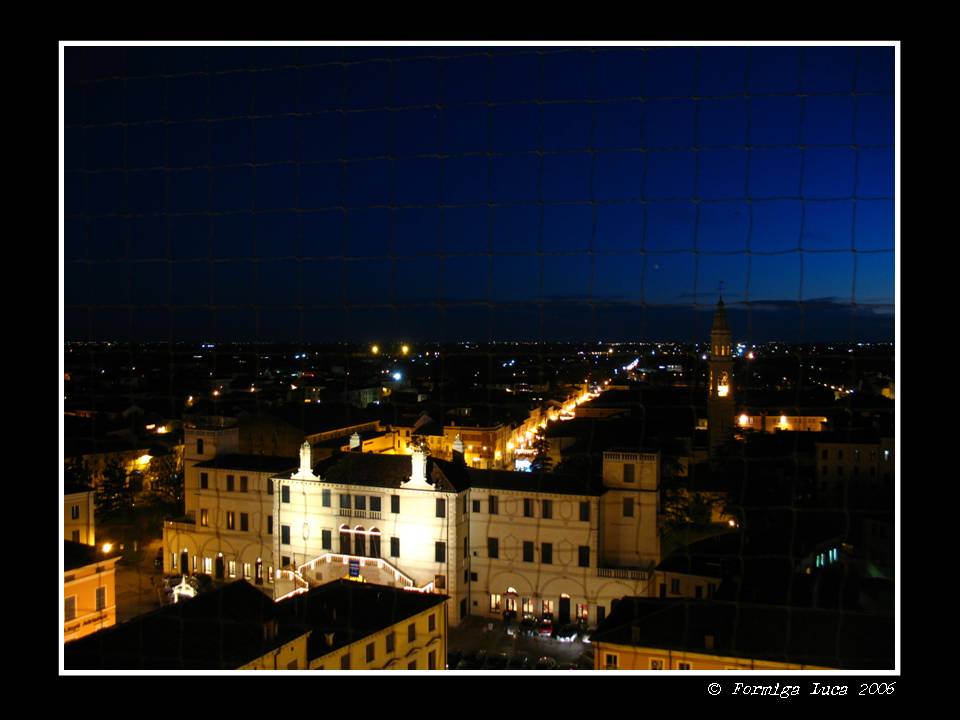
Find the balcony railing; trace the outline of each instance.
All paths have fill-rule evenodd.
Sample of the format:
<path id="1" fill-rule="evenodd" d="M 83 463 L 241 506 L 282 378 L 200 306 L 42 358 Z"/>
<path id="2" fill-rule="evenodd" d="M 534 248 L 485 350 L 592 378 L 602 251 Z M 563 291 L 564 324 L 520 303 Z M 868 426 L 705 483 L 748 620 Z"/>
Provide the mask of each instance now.
<path id="1" fill-rule="evenodd" d="M 354 509 L 341 507 L 338 514 L 342 517 L 355 518 L 375 519 L 378 520 L 382 519 L 382 512 L 362 509 Z"/>
<path id="2" fill-rule="evenodd" d="M 651 575 L 651 571 L 647 569 L 602 568 L 597 568 L 597 576 L 608 578 L 645 581 L 650 579 Z"/>

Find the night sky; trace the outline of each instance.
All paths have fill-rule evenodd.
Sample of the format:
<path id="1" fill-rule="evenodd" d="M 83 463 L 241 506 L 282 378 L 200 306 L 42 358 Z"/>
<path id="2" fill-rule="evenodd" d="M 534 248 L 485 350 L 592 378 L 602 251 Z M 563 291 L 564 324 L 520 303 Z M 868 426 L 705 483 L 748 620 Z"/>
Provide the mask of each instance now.
<path id="1" fill-rule="evenodd" d="M 645 48 L 279 47 L 66 47 L 64 66 L 65 339 L 204 340 L 705 340 L 720 281 L 738 341 L 893 340 L 894 262 L 894 47 Z"/>

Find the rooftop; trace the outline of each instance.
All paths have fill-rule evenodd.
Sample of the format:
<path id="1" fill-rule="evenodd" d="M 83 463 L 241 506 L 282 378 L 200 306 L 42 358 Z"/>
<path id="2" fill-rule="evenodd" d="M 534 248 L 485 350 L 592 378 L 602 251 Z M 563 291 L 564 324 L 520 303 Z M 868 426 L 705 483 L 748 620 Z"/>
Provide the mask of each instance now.
<path id="1" fill-rule="evenodd" d="M 850 669 L 893 669 L 894 627 L 892 617 L 770 605 L 652 598 L 626 597 L 615 603 L 610 616 L 597 628 L 592 641 L 722 656 Z"/>
<path id="2" fill-rule="evenodd" d="M 279 456 L 252 454 L 229 454 L 216 457 L 196 464 L 195 467 L 204 468 L 239 470 L 244 470 L 256 472 L 279 473 L 289 470 L 294 472 L 299 462 L 294 458 Z"/>

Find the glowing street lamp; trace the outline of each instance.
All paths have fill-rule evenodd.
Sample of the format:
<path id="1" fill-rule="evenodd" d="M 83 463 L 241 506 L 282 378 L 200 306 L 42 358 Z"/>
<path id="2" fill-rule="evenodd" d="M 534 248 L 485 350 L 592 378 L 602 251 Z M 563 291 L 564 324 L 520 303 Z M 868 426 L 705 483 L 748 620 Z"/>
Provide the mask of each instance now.
<path id="1" fill-rule="evenodd" d="M 375 355 L 379 354 L 380 350 L 379 346 L 375 344 L 371 348 L 371 353 Z"/>
<path id="2" fill-rule="evenodd" d="M 401 353 L 406 356 L 409 352 L 409 346 L 405 344 L 401 346 Z"/>

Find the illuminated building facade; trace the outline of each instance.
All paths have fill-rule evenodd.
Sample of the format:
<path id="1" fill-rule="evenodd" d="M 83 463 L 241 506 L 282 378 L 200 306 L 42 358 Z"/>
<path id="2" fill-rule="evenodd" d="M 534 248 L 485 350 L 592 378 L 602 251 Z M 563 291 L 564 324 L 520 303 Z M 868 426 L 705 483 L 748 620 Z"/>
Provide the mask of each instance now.
<path id="1" fill-rule="evenodd" d="M 119 558 L 90 545 L 64 541 L 64 572 L 63 583 L 64 613 L 63 618 L 64 642 L 72 641 L 116 624 L 115 568 Z"/>
<path id="2" fill-rule="evenodd" d="M 73 488 L 67 487 L 64 492 L 63 500 L 64 508 L 64 538 L 76 543 L 91 545 L 95 545 L 95 492 L 91 489 L 77 487 Z"/>
<path id="3" fill-rule="evenodd" d="M 164 524 L 165 567 L 169 573 L 199 572 L 224 581 L 245 579 L 277 598 L 304 592 L 310 587 L 353 575 L 374 583 L 448 595 L 451 623 L 472 615 L 503 617 L 503 613 L 553 618 L 556 623 L 582 621 L 590 626 L 603 619 L 614 598 L 628 595 L 692 597 L 704 595 L 711 579 L 666 574 L 656 569 L 660 556 L 658 519 L 660 455 L 627 449 L 605 452 L 602 485 L 592 486 L 575 478 L 469 467 L 457 451 L 452 461 L 430 457 L 422 445 L 409 455 L 347 452 L 313 462 L 310 445 L 304 444 L 298 469 L 292 472 L 290 459 L 228 453 L 186 467 L 186 492 L 193 515 Z M 245 493 L 239 478 L 247 477 Z M 187 432 L 188 445 L 197 439 Z"/>

